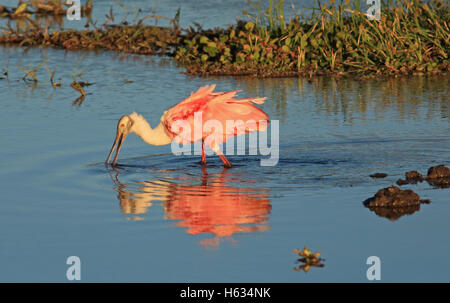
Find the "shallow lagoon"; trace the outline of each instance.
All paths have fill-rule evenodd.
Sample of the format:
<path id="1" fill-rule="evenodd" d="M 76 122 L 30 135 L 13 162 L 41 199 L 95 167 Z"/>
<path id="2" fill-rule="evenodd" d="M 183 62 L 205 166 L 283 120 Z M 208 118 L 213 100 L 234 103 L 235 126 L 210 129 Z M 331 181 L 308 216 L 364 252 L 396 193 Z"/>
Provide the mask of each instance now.
<path id="1" fill-rule="evenodd" d="M 450 189 L 435 189 L 425 183 L 406 186 L 432 202 L 409 215 L 382 217 L 364 207 L 361 202 L 374 195 L 378 189 L 391 185 L 407 171 L 416 170 L 424 174 L 429 166 L 449 163 L 450 133 L 449 79 L 418 77 L 361 81 L 327 78 L 302 79 L 198 78 L 187 77 L 170 59 L 141 56 L 120 55 L 109 52 L 66 52 L 62 50 L 0 47 L 0 70 L 4 71 L 9 61 L 9 79 L 0 80 L 1 120 L 0 179 L 2 194 L 0 206 L 0 281 L 66 281 L 66 257 L 76 255 L 82 260 L 82 281 L 211 282 L 271 282 L 366 281 L 366 259 L 370 256 L 380 256 L 382 267 L 382 281 L 449 281 L 450 247 L 447 234 L 450 227 Z M 147 146 L 134 136 L 128 136 L 119 158 L 120 167 L 108 170 L 103 163 L 114 138 L 116 124 L 121 115 L 136 111 L 145 116 L 153 126 L 165 110 L 188 96 L 192 90 L 215 82 L 219 91 L 242 89 L 242 97 L 267 96 L 268 100 L 261 108 L 280 123 L 280 159 L 276 167 L 260 167 L 260 156 L 231 156 L 232 169 L 224 170 L 218 157 L 209 157 L 206 170 L 198 164 L 199 156 L 173 156 L 169 146 L 157 147 Z M 48 67 L 57 69 L 55 77 L 63 83 L 61 88 L 48 86 L 48 73 L 40 68 L 38 85 L 18 81 L 24 74 L 17 66 L 35 66 L 46 57 Z M 320 252 L 325 259 L 324 268 L 313 268 L 307 273 L 295 271 L 297 257 L 292 250 L 305 247 Z M 86 89 L 88 94 L 82 102 L 73 103 L 79 95 L 70 86 L 72 71 L 83 55 L 79 70 L 85 69 L 84 79 L 95 84 Z M 389 176 L 384 179 L 370 179 L 369 174 L 385 171 Z"/>

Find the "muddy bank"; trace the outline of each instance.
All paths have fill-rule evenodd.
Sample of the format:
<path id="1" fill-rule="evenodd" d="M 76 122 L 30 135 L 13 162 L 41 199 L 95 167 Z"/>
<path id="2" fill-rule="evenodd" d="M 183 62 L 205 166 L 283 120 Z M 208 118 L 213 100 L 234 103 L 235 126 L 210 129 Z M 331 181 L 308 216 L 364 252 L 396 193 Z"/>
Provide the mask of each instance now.
<path id="1" fill-rule="evenodd" d="M 39 29 L 20 33 L 14 32 L 7 33 L 0 36 L 0 43 L 7 44 L 17 44 L 21 46 L 27 46 L 44 47 L 42 46 L 61 48 L 70 50 L 79 49 L 90 49 L 88 50 L 101 49 L 110 50 L 118 52 L 151 55 L 166 55 L 170 56 L 174 55 L 175 49 L 180 40 L 179 31 L 176 27 L 172 28 L 164 27 L 141 25 L 136 25 L 132 26 L 107 26 L 106 29 L 87 30 L 79 31 L 72 30 L 68 31 L 57 31 L 49 32 Z"/>

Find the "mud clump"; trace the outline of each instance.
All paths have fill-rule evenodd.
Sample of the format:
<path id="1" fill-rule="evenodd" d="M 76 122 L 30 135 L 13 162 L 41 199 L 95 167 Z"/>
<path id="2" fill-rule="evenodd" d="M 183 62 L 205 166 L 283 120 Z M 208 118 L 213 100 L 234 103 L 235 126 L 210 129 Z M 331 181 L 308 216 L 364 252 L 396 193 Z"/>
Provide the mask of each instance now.
<path id="1" fill-rule="evenodd" d="M 399 179 L 398 179 L 396 183 L 401 186 L 401 185 L 412 184 L 416 184 L 419 182 L 423 182 L 424 178 L 423 179 L 423 175 L 416 171 L 410 171 L 406 173 L 405 174 L 405 180 Z"/>
<path id="2" fill-rule="evenodd" d="M 384 178 L 388 176 L 386 173 L 373 173 L 375 174 L 371 174 L 370 177 L 373 178 Z"/>
<path id="3" fill-rule="evenodd" d="M 439 166 L 429 167 L 426 179 L 429 184 L 433 186 L 436 186 L 442 188 L 450 188 L 450 169 L 443 165 L 437 165 Z"/>
<path id="4" fill-rule="evenodd" d="M 391 186 L 391 187 L 380 189 L 373 197 L 366 200 L 362 203 L 367 207 L 395 207 L 393 208 L 420 205 L 420 196 L 411 190 L 402 190 L 395 186 Z"/>

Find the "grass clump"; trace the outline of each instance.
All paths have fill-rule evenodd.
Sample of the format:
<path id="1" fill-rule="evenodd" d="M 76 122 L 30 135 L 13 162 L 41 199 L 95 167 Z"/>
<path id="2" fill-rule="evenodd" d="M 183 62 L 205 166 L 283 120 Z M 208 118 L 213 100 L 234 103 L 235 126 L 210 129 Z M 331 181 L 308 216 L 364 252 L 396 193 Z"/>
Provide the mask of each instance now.
<path id="1" fill-rule="evenodd" d="M 448 5 L 438 0 L 428 2 L 399 0 L 395 3 L 382 3 L 381 20 L 370 20 L 360 10 L 358 1 L 342 1 L 337 5 L 322 5 L 307 19 L 297 15 L 286 22 L 283 8 L 283 1 L 270 1 L 270 7 L 264 12 L 259 10 L 249 22 L 240 21 L 235 25 L 226 29 L 204 30 L 188 30 L 176 54 L 177 60 L 184 66 L 190 74 L 235 75 L 255 75 L 260 77 L 323 74 L 347 74 L 351 73 L 366 74 L 388 74 L 437 73 L 449 71 L 449 15 Z"/>

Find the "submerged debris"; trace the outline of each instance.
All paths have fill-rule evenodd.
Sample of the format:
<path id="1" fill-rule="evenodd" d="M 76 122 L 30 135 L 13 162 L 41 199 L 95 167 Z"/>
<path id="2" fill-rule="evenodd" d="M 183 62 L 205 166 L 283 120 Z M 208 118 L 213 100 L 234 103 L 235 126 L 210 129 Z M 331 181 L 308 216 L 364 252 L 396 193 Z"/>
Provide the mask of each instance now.
<path id="1" fill-rule="evenodd" d="M 294 254 L 297 254 L 303 258 L 298 259 L 297 262 L 305 263 L 298 267 L 294 267 L 295 272 L 296 271 L 302 271 L 307 272 L 309 271 L 311 267 L 324 267 L 324 264 L 321 262 L 325 260 L 326 259 L 320 258 L 321 253 L 319 252 L 312 253 L 309 249 L 305 246 L 303 250 L 301 252 L 298 248 L 294 250 Z"/>
<path id="2" fill-rule="evenodd" d="M 375 174 L 371 174 L 370 177 L 373 178 L 384 178 L 388 176 L 386 173 L 373 173 Z"/>

